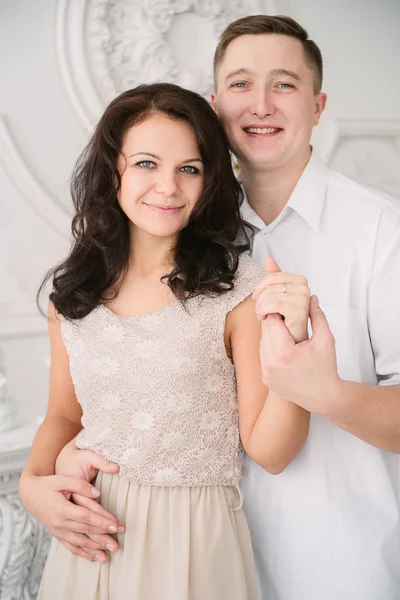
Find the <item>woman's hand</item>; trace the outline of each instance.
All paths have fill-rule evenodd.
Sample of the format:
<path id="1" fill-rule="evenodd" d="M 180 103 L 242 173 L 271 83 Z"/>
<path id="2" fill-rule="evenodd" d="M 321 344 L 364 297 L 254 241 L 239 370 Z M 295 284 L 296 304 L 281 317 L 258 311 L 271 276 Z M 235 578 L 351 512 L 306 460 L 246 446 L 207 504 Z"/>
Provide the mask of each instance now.
<path id="1" fill-rule="evenodd" d="M 261 321 L 271 314 L 279 314 L 283 317 L 286 326 L 296 343 L 298 343 L 308 339 L 308 321 L 310 305 L 310 292 L 307 280 L 305 277 L 282 272 L 276 262 L 270 256 L 266 261 L 266 269 L 268 274 L 264 280 L 256 287 L 253 297 L 256 301 L 256 314 Z"/>
<path id="2" fill-rule="evenodd" d="M 109 461 L 92 451 L 84 449 L 83 450 L 76 448 L 76 436 L 68 443 L 63 448 L 57 458 L 55 466 L 55 473 L 61 475 L 92 481 L 96 476 L 99 470 L 108 473 L 115 473 L 119 471 L 119 465 Z"/>
<path id="3" fill-rule="evenodd" d="M 27 510 L 47 528 L 52 535 L 74 554 L 92 560 L 107 561 L 106 544 L 110 545 L 117 550 L 118 544 L 109 534 L 115 533 L 120 526 L 115 518 L 98 504 L 94 499 L 100 497 L 100 492 L 90 483 L 82 479 L 58 475 L 38 476 L 24 472 L 21 477 L 19 490 L 22 501 Z M 76 494 L 85 499 L 87 507 L 77 506 L 68 500 L 71 494 Z M 92 535 L 104 534 L 99 536 L 103 543 L 93 540 L 87 536 Z"/>

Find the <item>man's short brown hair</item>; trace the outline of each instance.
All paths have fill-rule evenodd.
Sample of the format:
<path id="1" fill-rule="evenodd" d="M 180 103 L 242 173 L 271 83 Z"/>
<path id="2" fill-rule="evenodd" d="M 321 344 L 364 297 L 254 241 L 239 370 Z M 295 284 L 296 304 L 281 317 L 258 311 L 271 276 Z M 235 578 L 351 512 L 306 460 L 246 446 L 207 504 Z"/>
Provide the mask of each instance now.
<path id="1" fill-rule="evenodd" d="M 314 89 L 315 93 L 321 92 L 323 73 L 323 65 L 322 56 L 319 48 L 313 41 L 309 39 L 307 31 L 291 18 L 287 16 L 254 15 L 241 18 L 229 24 L 221 35 L 214 56 L 214 81 L 215 89 L 217 85 L 218 70 L 228 46 L 235 39 L 243 35 L 277 34 L 289 36 L 299 40 L 303 47 L 307 63 L 314 75 Z"/>

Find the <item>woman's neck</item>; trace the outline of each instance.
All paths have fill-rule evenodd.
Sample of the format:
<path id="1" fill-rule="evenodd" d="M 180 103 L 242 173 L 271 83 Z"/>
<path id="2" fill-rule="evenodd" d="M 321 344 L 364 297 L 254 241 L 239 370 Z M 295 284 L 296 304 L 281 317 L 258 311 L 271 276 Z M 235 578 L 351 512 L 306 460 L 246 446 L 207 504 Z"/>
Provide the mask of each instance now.
<path id="1" fill-rule="evenodd" d="M 164 274 L 173 268 L 173 249 L 176 243 L 176 236 L 169 238 L 151 235 L 147 232 L 135 228 L 131 233 L 129 268 L 130 275 L 142 277 L 150 276 L 153 274 L 158 276 L 161 271 Z"/>

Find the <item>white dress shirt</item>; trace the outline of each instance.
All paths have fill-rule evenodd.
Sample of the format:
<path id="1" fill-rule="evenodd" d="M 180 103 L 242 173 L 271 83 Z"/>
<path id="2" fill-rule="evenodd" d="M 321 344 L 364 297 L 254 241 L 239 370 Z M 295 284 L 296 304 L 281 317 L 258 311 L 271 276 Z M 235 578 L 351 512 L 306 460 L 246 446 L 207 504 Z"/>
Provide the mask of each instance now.
<path id="1" fill-rule="evenodd" d="M 245 500 L 245 509 L 252 535 L 262 600 L 400 600 L 400 456 L 379 450 L 320 417 L 312 415 L 308 440 L 297 458 L 280 475 L 270 475 L 247 457 L 245 463 L 247 474 L 242 481 Z M 400 201 L 366 188 L 327 168 L 314 152 L 285 208 L 276 220 L 266 226 L 245 200 L 242 207 L 243 217 L 256 228 L 252 253 L 254 258 L 262 264 L 267 256 L 273 256 L 283 271 L 306 275 L 312 292 L 317 294 L 336 340 L 339 376 L 343 379 L 371 384 L 386 385 L 400 384 Z"/>

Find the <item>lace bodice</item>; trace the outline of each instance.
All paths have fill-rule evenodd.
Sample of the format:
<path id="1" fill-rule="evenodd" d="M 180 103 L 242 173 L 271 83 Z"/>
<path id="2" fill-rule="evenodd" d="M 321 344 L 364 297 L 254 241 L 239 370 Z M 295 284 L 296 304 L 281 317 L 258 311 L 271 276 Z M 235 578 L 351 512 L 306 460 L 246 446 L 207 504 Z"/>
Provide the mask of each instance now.
<path id="1" fill-rule="evenodd" d="M 224 344 L 225 315 L 251 293 L 265 273 L 248 255 L 241 255 L 234 289 L 216 297 L 193 298 L 187 301 L 187 311 L 178 303 L 148 315 L 128 317 L 116 315 L 102 304 L 83 319 L 72 322 L 63 320 L 62 335 L 70 360 L 70 367 L 77 398 L 83 409 L 82 429 L 76 444 L 81 448 L 88 448 L 119 464 L 121 476 L 138 483 L 167 486 L 232 485 L 240 478 L 242 452 L 239 438 L 235 375 L 232 361 L 227 357 Z"/>

